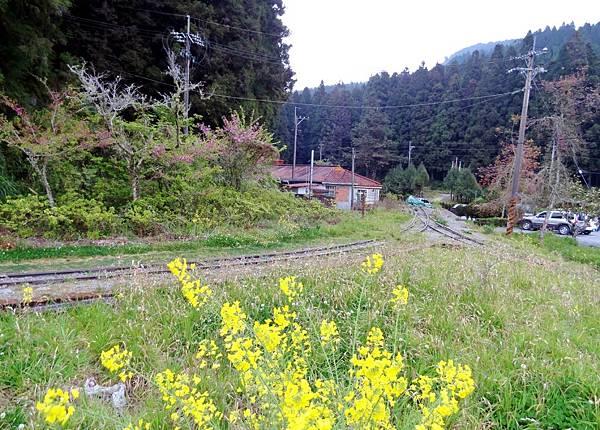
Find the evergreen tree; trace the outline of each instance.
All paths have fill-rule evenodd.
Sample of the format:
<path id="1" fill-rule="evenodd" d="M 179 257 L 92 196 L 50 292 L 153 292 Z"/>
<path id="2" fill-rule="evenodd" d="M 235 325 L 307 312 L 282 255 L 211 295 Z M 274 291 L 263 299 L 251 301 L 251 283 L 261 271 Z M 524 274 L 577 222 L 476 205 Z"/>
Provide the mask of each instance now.
<path id="1" fill-rule="evenodd" d="M 429 175 L 423 163 L 421 163 L 417 169 L 415 177 L 415 189 L 418 194 L 422 197 L 423 190 L 429 183 Z"/>

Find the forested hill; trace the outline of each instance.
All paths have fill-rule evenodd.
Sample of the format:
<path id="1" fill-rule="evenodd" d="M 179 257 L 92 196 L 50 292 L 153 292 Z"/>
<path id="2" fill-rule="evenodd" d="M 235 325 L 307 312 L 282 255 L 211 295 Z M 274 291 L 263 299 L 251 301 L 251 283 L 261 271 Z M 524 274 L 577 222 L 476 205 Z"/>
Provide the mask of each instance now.
<path id="1" fill-rule="evenodd" d="M 581 28 L 577 29 L 574 23 L 569 23 L 558 27 L 551 27 L 547 26 L 544 30 L 538 30 L 532 34 L 537 38 L 537 47 L 546 47 L 553 56 L 560 52 L 560 48 L 571 38 L 577 30 L 585 40 L 591 44 L 600 53 L 600 32 L 597 25 L 585 24 Z M 518 46 L 522 40 L 519 39 L 501 41 L 485 43 L 479 43 L 469 47 L 461 49 L 448 57 L 444 64 L 456 62 L 463 62 L 469 58 L 475 50 L 481 54 L 490 55 L 498 44 L 506 46 L 514 45 Z"/>
<path id="2" fill-rule="evenodd" d="M 202 81 L 206 93 L 245 98 L 285 99 L 291 86 L 293 74 L 288 64 L 288 47 L 282 40 L 289 32 L 280 20 L 284 10 L 282 0 L 174 0 L 170 1 L 154 0 L 42 0 L 22 1 L 9 0 L 0 2 L 0 91 L 24 105 L 35 107 L 43 104 L 44 88 L 34 76 L 46 78 L 51 87 L 63 87 L 71 78 L 65 65 L 85 61 L 98 71 L 120 76 L 154 97 L 171 90 L 172 80 L 165 75 L 166 65 L 165 44 L 180 50 L 183 44 L 175 44 L 169 33 L 186 31 L 186 15 L 190 15 L 191 33 L 201 36 L 204 45 L 192 44 L 191 82 Z M 201 114 L 204 121 L 213 124 L 220 122 L 222 116 L 244 104 L 247 111 L 254 110 L 269 122 L 277 111 L 274 105 L 249 103 L 235 99 L 216 96 L 207 101 L 195 93 L 192 97 L 193 113 Z"/>
<path id="3" fill-rule="evenodd" d="M 391 167 L 405 162 L 410 141 L 414 145 L 413 160 L 416 164 L 423 162 L 436 179 L 442 178 L 456 158 L 474 170 L 491 163 L 498 153 L 501 144 L 512 139 L 516 130 L 514 116 L 520 114 L 524 78 L 517 73 L 507 73 L 508 69 L 524 66 L 524 62 L 513 58 L 528 51 L 532 45 L 533 34 L 529 33 L 523 40 L 508 46 L 496 45 L 489 55 L 474 51 L 465 61 L 427 68 L 423 66 L 413 72 L 406 70 L 391 74 L 383 72 L 374 76 L 365 84 L 348 86 L 340 84 L 329 90 L 324 86 L 294 92 L 291 100 L 298 104 L 299 114 L 310 118 L 301 124 L 298 136 L 298 157 L 301 162 L 309 161 L 311 149 L 329 161 L 349 165 L 352 146 L 357 150 L 357 165 L 360 172 L 382 178 Z M 533 119 L 557 113 L 557 97 L 544 87 L 544 81 L 556 81 L 571 76 L 579 76 L 581 88 L 597 87 L 600 80 L 600 27 L 599 23 L 594 25 L 587 24 L 577 30 L 571 25 L 537 32 L 537 47 L 549 46 L 549 52 L 536 60 L 549 71 L 536 77 L 531 98 L 530 115 Z M 600 113 L 595 106 L 583 103 L 577 106 L 576 132 L 583 140 L 585 145 L 576 161 L 571 160 L 574 169 L 576 162 L 593 183 L 600 184 L 600 156 Z M 277 134 L 281 141 L 290 144 L 293 140 L 293 106 L 288 105 L 281 109 Z M 529 132 L 543 151 L 548 141 L 542 129 L 532 127 Z M 364 108 L 360 106 L 388 106 L 382 109 Z M 291 160 L 291 151 L 286 151 L 285 158 Z M 449 102 L 456 99 L 466 99 L 458 102 Z"/>

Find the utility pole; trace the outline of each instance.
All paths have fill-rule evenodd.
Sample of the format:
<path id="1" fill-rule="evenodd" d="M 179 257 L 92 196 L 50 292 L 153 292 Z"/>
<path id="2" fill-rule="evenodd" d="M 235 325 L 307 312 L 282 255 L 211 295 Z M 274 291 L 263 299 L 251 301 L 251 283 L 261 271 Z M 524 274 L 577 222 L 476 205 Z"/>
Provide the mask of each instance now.
<path id="1" fill-rule="evenodd" d="M 189 93 L 190 71 L 190 62 L 191 58 L 190 43 L 190 15 L 186 15 L 187 21 L 187 28 L 185 40 L 185 80 L 184 103 L 184 118 L 186 122 L 183 132 L 187 136 L 189 131 L 187 122 L 189 109 Z"/>
<path id="2" fill-rule="evenodd" d="M 294 134 L 293 160 L 292 169 L 292 179 L 294 179 L 295 175 L 296 160 L 297 146 L 297 139 L 298 127 L 302 121 L 303 121 L 308 118 L 306 117 L 298 117 L 297 112 L 297 108 L 295 105 L 294 110 L 294 121 L 295 125 Z"/>
<path id="3" fill-rule="evenodd" d="M 310 167 L 309 186 L 309 198 L 312 198 L 313 179 L 314 165 L 314 150 L 311 150 L 311 158 Z"/>
<path id="4" fill-rule="evenodd" d="M 352 148 L 352 152 L 351 175 L 351 200 L 350 205 L 352 211 L 354 208 L 354 196 L 355 176 L 355 150 L 356 149 Z"/>
<path id="5" fill-rule="evenodd" d="M 554 181 L 554 186 L 550 185 L 550 199 L 549 206 L 546 211 L 546 215 L 540 231 L 540 242 L 543 243 L 544 237 L 551 211 L 553 210 L 556 203 L 556 194 L 558 191 L 560 176 L 560 168 L 561 164 L 560 159 L 560 151 L 557 151 L 557 145 L 560 138 L 560 128 L 556 122 L 555 124 L 555 131 L 552 148 L 550 165 L 548 175 L 548 182 L 551 183 L 555 165 L 556 165 L 556 173 Z M 555 164 L 555 160 L 556 156 L 558 158 Z"/>
<path id="6" fill-rule="evenodd" d="M 525 139 L 525 134 L 527 123 L 527 117 L 531 86 L 534 76 L 546 70 L 540 67 L 534 68 L 535 56 L 548 50 L 546 48 L 541 52 L 535 52 L 535 44 L 536 40 L 534 35 L 532 48 L 525 57 L 519 57 L 527 60 L 526 68 L 516 68 L 509 70 L 509 72 L 518 71 L 525 74 L 526 78 L 522 108 L 520 120 L 519 133 L 515 157 L 510 200 L 509 203 L 509 209 L 508 222 L 506 232 L 507 235 L 511 235 L 517 220 L 516 208 L 518 200 L 519 182 L 521 174 L 523 154 L 523 147 Z"/>
<path id="7" fill-rule="evenodd" d="M 411 162 L 411 155 L 412 149 L 416 148 L 413 146 L 411 141 L 409 141 L 408 154 L 408 166 L 410 166 Z"/>
<path id="8" fill-rule="evenodd" d="M 319 161 L 322 161 L 323 147 L 325 146 L 321 143 L 318 145 L 319 149 Z"/>

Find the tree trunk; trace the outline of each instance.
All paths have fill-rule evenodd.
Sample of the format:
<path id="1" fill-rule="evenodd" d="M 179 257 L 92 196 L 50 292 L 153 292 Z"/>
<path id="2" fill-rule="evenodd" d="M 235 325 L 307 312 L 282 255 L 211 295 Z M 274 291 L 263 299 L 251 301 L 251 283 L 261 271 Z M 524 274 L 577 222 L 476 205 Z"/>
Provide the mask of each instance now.
<path id="1" fill-rule="evenodd" d="M 139 177 L 135 173 L 131 178 L 132 195 L 133 201 L 135 201 L 140 198 L 139 197 Z"/>
<path id="2" fill-rule="evenodd" d="M 50 206 L 52 207 L 56 206 L 52 190 L 48 180 L 47 173 L 47 160 L 43 160 L 42 166 L 40 167 L 37 159 L 33 158 L 30 154 L 26 154 L 28 155 L 28 159 L 35 172 L 39 175 L 41 183 L 44 189 Z"/>
<path id="3" fill-rule="evenodd" d="M 41 181 L 45 190 L 49 203 L 50 207 L 54 207 L 56 206 L 51 187 L 48 181 L 46 170 L 46 166 L 45 164 L 41 170 L 40 178 L 41 176 Z"/>

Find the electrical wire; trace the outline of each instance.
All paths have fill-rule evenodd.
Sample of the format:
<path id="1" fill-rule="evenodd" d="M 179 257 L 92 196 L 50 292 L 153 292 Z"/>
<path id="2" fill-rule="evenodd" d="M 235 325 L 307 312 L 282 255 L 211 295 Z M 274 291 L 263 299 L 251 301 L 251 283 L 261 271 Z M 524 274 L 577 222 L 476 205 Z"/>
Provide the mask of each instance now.
<path id="1" fill-rule="evenodd" d="M 434 102 L 427 102 L 399 105 L 383 105 L 379 106 L 373 105 L 335 105 L 297 102 L 280 100 L 263 99 L 246 97 L 234 96 L 219 94 L 210 94 L 218 97 L 246 101 L 269 103 L 284 105 L 289 105 L 311 107 L 338 108 L 349 109 L 397 109 L 415 107 L 434 106 L 472 100 L 490 99 L 508 96 L 517 94 L 523 91 L 522 89 L 509 92 L 483 96 L 460 98 L 445 100 Z"/>
<path id="2" fill-rule="evenodd" d="M 250 29 L 242 27 L 235 26 L 201 18 L 189 14 L 190 19 L 198 21 L 207 23 L 213 25 L 236 30 L 242 31 L 248 33 L 280 38 L 286 36 L 283 34 L 271 33 L 265 32 L 258 30 Z M 187 17 L 188 14 L 171 13 L 147 9 L 136 8 L 123 6 L 119 7 L 132 10 L 148 12 L 166 16 Z"/>
<path id="3" fill-rule="evenodd" d="M 147 40 L 155 41 L 157 37 L 165 38 L 169 33 L 141 28 L 134 25 L 127 26 L 108 22 L 79 17 L 72 15 L 64 15 L 69 19 L 88 29 L 97 30 L 113 30 L 121 29 L 136 32 L 138 37 Z M 220 52 L 257 62 L 261 62 L 280 65 L 284 64 L 284 60 L 279 57 L 266 55 L 252 51 L 246 50 L 242 50 L 204 38 L 204 42 L 210 47 Z"/>

